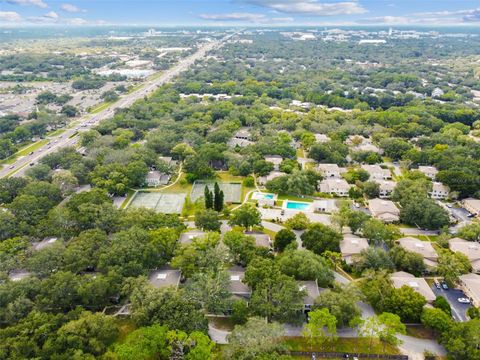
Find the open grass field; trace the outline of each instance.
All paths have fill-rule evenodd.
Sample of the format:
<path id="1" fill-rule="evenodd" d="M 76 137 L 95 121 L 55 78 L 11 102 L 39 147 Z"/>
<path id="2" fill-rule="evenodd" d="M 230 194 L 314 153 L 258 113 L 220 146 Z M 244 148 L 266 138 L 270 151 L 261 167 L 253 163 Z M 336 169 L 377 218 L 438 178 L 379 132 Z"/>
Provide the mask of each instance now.
<path id="1" fill-rule="evenodd" d="M 339 338 L 332 342 L 323 346 L 311 346 L 305 337 L 290 337 L 285 339 L 282 343 L 288 347 L 292 351 L 315 351 L 330 352 L 328 351 L 342 352 L 382 354 L 398 354 L 400 353 L 397 347 L 386 344 L 385 346 L 379 340 L 373 339 L 371 340 L 367 338 Z M 369 346 L 371 341 L 371 347 Z"/>
<path id="2" fill-rule="evenodd" d="M 227 203 L 241 203 L 243 199 L 242 198 L 242 184 L 238 182 L 218 182 L 219 188 L 223 191 L 224 195 L 224 201 Z M 214 188 L 215 181 L 196 181 L 193 185 L 191 190 L 190 199 L 192 202 L 196 202 L 200 198 L 204 196 L 204 190 L 206 186 L 213 192 Z"/>

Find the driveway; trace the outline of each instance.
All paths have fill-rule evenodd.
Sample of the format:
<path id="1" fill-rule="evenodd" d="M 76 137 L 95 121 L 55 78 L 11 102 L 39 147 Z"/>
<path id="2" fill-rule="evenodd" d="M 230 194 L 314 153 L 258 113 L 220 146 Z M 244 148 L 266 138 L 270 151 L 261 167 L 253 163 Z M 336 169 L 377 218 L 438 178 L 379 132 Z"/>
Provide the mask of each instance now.
<path id="1" fill-rule="evenodd" d="M 460 322 L 464 322 L 468 320 L 466 314 L 467 310 L 472 306 L 469 304 L 463 304 L 458 302 L 458 298 L 468 298 L 461 289 L 450 289 L 448 290 L 438 289 L 432 284 L 432 289 L 436 296 L 443 296 L 447 300 L 451 307 L 452 311 L 452 315 L 455 321 Z"/>

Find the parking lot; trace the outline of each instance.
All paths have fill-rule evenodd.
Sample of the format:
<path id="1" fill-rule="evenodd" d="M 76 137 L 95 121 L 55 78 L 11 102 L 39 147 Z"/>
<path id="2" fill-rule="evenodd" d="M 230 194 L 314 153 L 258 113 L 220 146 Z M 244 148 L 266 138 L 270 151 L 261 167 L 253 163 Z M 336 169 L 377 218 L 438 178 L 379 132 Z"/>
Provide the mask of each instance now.
<path id="1" fill-rule="evenodd" d="M 432 287 L 433 291 L 436 296 L 443 296 L 449 303 L 451 307 L 452 311 L 452 315 L 455 321 L 463 322 L 468 320 L 466 316 L 466 311 L 472 306 L 469 304 L 463 304 L 458 302 L 458 298 L 467 298 L 463 291 L 458 289 L 448 289 L 450 290 L 437 289 L 434 284 Z"/>

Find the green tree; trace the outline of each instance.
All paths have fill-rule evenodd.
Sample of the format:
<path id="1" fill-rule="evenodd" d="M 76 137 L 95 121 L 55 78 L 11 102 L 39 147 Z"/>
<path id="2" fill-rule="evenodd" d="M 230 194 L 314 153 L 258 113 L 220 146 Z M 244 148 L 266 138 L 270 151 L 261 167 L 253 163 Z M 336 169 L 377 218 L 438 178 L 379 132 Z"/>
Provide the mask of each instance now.
<path id="1" fill-rule="evenodd" d="M 288 229 L 283 229 L 276 233 L 274 241 L 274 246 L 275 250 L 280 252 L 284 251 L 287 246 L 294 242 L 296 242 L 296 236 L 294 232 Z"/>
<path id="2" fill-rule="evenodd" d="M 210 209 L 200 210 L 195 213 L 195 225 L 196 227 L 205 231 L 220 231 L 221 224 L 218 213 L 214 210 Z"/>
<path id="3" fill-rule="evenodd" d="M 294 323 L 299 321 L 299 310 L 303 308 L 303 303 L 304 291 L 300 290 L 298 284 L 292 277 L 282 274 L 278 265 L 271 259 L 257 258 L 252 260 L 247 267 L 245 274 L 244 282 L 252 288 L 252 294 L 249 305 L 253 314 L 259 316 L 265 317 L 270 321 L 274 320 Z"/>
<path id="4" fill-rule="evenodd" d="M 436 308 L 440 309 L 446 313 L 446 314 L 451 316 L 452 310 L 451 312 L 451 307 L 448 301 L 442 296 L 437 296 L 432 305 Z"/>
<path id="5" fill-rule="evenodd" d="M 340 248 L 340 242 L 342 238 L 342 234 L 327 226 L 319 223 L 315 223 L 310 225 L 306 231 L 301 235 L 301 239 L 303 244 L 307 249 L 312 251 L 317 254 L 320 255 L 326 251 L 330 251 L 339 252 Z"/>
<path id="6" fill-rule="evenodd" d="M 224 234 L 223 241 L 225 245 L 229 248 L 230 255 L 234 263 L 246 266 L 250 261 L 254 257 L 256 248 L 255 240 L 253 237 L 245 235 L 244 233 L 240 231 L 232 230 Z"/>
<path id="7" fill-rule="evenodd" d="M 315 301 L 314 309 L 321 308 L 319 309 L 326 308 L 337 320 L 337 326 L 342 327 L 348 326 L 355 317 L 359 317 L 361 314 L 361 310 L 356 303 L 362 299 L 362 295 L 356 286 L 348 285 L 350 286 L 338 286 L 333 289 L 329 289 L 322 291 Z"/>
<path id="8" fill-rule="evenodd" d="M 275 354 L 277 350 L 281 349 L 278 343 L 285 331 L 283 326 L 278 323 L 268 323 L 263 319 L 254 317 L 249 319 L 245 325 L 236 325 L 232 333 L 228 335 L 229 346 L 225 347 L 225 354 L 226 358 L 232 359 L 247 360 L 259 358 L 263 355 Z"/>
<path id="9" fill-rule="evenodd" d="M 385 309 L 389 312 L 399 315 L 403 322 L 419 322 L 423 307 L 425 306 L 427 302 L 424 297 L 409 286 L 403 286 L 398 289 L 393 289 L 389 297 L 385 301 Z"/>
<path id="10" fill-rule="evenodd" d="M 210 313 L 219 314 L 224 313 L 228 310 L 231 294 L 229 291 L 230 277 L 228 272 L 223 271 L 214 272 L 210 271 L 205 273 L 198 273 L 193 276 L 191 281 L 188 285 L 186 290 L 189 297 L 200 303 L 204 309 Z"/>
<path id="11" fill-rule="evenodd" d="M 310 222 L 308 218 L 304 213 L 300 212 L 299 212 L 292 217 L 286 220 L 285 224 L 289 229 L 296 230 L 305 230 L 309 226 Z"/>
<path id="12" fill-rule="evenodd" d="M 112 343 L 116 340 L 118 333 L 118 329 L 114 318 L 100 313 L 95 313 L 85 312 L 76 320 L 70 321 L 61 327 L 57 332 L 54 340 L 45 344 L 45 347 L 58 354 L 66 353 L 71 356 L 80 351 L 84 354 L 90 354 L 94 356 L 102 355 Z"/>
<path id="13" fill-rule="evenodd" d="M 364 222 L 362 232 L 363 236 L 368 239 L 370 243 L 376 245 L 380 245 L 384 243 L 391 245 L 396 238 L 400 237 L 400 233 L 398 229 L 391 225 L 386 225 L 377 219 L 370 219 Z"/>
<path id="14" fill-rule="evenodd" d="M 336 339 L 337 329 L 337 321 L 336 317 L 332 314 L 330 312 L 327 308 L 322 308 L 324 309 L 319 309 L 309 312 L 309 320 L 307 324 L 305 324 L 302 333 L 303 336 L 308 339 L 311 345 L 312 351 L 314 345 L 322 348 L 327 342 L 332 341 Z"/>
<path id="15" fill-rule="evenodd" d="M 469 260 L 464 254 L 457 252 L 453 253 L 448 250 L 440 250 L 439 253 L 438 264 L 437 271 L 439 275 L 444 277 L 445 281 L 451 286 L 453 287 L 458 280 L 459 276 L 463 274 L 469 273 L 472 269 L 471 264 Z"/>
<path id="16" fill-rule="evenodd" d="M 307 250 L 290 250 L 283 253 L 283 254 L 276 258 L 281 271 L 285 274 L 293 277 L 297 280 L 308 280 L 317 281 L 320 287 L 326 287 L 332 284 L 333 280 L 333 274 L 324 258 Z"/>
<path id="17" fill-rule="evenodd" d="M 441 338 L 441 342 L 444 346 L 446 348 L 449 359 L 456 360 L 474 360 L 480 358 L 480 349 L 478 345 L 480 340 L 480 319 L 475 319 L 467 322 L 454 323 L 450 330 L 446 331 Z"/>
<path id="18" fill-rule="evenodd" d="M 429 308 L 425 307 L 422 312 L 421 319 L 422 324 L 428 328 L 433 330 L 439 334 L 441 334 L 450 329 L 453 324 L 451 317 L 439 308 Z"/>
<path id="19" fill-rule="evenodd" d="M 140 286 L 133 287 L 130 296 L 130 310 L 132 315 L 132 319 L 140 326 L 147 326 L 155 324 L 163 325 L 186 332 L 199 331 L 206 333 L 208 327 L 208 323 L 206 318 L 199 303 L 185 296 L 184 292 L 171 288 L 156 289 L 148 285 Z"/>
<path id="20" fill-rule="evenodd" d="M 229 220 L 230 225 L 236 225 L 244 227 L 248 230 L 252 228 L 253 226 L 261 224 L 261 214 L 252 204 L 246 203 L 232 213 L 230 221 Z"/>

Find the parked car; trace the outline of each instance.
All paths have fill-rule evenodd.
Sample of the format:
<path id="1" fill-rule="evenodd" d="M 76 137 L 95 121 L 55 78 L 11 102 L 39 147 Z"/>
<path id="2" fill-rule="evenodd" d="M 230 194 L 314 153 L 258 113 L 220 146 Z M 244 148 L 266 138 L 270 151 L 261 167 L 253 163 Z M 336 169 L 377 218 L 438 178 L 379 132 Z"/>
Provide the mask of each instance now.
<path id="1" fill-rule="evenodd" d="M 434 280 L 434 284 L 437 289 L 441 289 L 441 287 L 440 283 L 436 280 Z"/>
<path id="2" fill-rule="evenodd" d="M 449 288 L 446 282 L 444 281 L 441 282 L 441 287 L 445 290 L 449 290 Z"/>
<path id="3" fill-rule="evenodd" d="M 459 302 L 463 304 L 470 304 L 470 300 L 467 298 L 459 298 L 457 299 L 458 301 Z"/>

